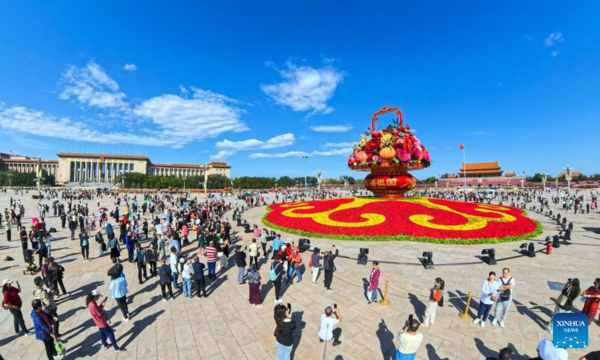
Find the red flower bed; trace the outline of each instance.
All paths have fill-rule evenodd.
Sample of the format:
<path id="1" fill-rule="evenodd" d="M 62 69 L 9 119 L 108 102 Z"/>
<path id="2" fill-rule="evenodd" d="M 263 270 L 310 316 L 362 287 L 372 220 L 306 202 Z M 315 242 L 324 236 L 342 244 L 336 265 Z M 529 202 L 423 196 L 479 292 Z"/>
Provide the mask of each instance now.
<path id="1" fill-rule="evenodd" d="M 414 197 L 398 199 L 350 198 L 305 202 L 277 204 L 270 206 L 263 220 L 266 225 L 285 231 L 302 235 L 328 238 L 370 240 L 405 240 L 450 243 L 474 244 L 479 243 L 493 243 L 503 241 L 514 241 L 535 236 L 541 232 L 541 226 L 525 216 L 523 210 L 509 207 L 451 201 L 445 200 Z"/>

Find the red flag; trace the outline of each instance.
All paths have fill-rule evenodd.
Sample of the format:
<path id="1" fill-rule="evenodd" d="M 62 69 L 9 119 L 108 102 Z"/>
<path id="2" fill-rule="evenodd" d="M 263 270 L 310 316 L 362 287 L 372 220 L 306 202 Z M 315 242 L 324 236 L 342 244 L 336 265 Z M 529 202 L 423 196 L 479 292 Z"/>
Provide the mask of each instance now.
<path id="1" fill-rule="evenodd" d="M 463 142 L 460 146 L 460 150 L 464 150 L 464 144 Z"/>

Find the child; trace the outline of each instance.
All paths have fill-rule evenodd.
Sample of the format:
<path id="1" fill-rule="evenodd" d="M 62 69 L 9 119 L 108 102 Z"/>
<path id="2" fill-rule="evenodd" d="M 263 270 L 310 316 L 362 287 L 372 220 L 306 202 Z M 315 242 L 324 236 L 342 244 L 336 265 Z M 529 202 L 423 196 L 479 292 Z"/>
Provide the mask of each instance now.
<path id="1" fill-rule="evenodd" d="M 440 277 L 435 279 L 435 283 L 434 287 L 429 289 L 430 291 L 429 303 L 425 312 L 424 325 L 425 327 L 429 327 L 430 322 L 432 326 L 434 323 L 437 310 L 439 302 L 442 300 L 445 283 Z"/>

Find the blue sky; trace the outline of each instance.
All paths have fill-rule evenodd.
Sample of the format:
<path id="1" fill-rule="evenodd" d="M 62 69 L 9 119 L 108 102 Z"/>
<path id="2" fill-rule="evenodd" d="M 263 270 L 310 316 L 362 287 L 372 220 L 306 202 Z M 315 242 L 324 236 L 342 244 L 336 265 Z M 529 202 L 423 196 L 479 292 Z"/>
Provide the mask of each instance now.
<path id="1" fill-rule="evenodd" d="M 325 178 L 342 175 L 365 176 L 345 168 L 351 145 L 370 124 L 371 115 L 385 105 L 400 107 L 417 136 L 431 151 L 434 165 L 414 175 L 421 178 L 459 170 L 463 158 L 458 145 L 465 142 L 467 162 L 499 161 L 505 171 L 560 173 L 567 164 L 586 174 L 600 171 L 600 101 L 600 26 L 597 20 L 600 3 L 591 1 L 572 2 L 392 1 L 388 2 L 256 1 L 187 2 L 129 1 L 47 2 L 19 1 L 0 4 L 0 151 L 55 159 L 58 152 L 99 152 L 148 155 L 154 163 L 200 163 L 222 159 L 233 165 L 232 175 L 301 176 L 305 173 L 302 155 L 309 155 L 308 174 L 323 170 Z M 382 125 L 391 122 L 391 117 L 381 117 Z"/>

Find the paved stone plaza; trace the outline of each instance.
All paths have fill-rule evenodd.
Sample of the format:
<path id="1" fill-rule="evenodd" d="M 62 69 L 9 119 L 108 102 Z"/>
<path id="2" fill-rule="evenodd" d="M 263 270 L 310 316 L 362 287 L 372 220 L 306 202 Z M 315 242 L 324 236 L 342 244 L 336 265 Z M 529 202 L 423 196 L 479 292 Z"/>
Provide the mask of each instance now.
<path id="1" fill-rule="evenodd" d="M 551 256 L 539 252 L 534 259 L 518 255 L 517 250 L 523 242 L 476 246 L 450 246 L 405 242 L 367 242 L 311 239 L 312 245 L 326 250 L 334 243 L 340 250 L 331 293 L 325 292 L 322 286 L 311 286 L 307 252 L 303 254 L 305 280 L 284 288 L 283 303 L 292 303 L 294 320 L 298 323 L 294 359 L 394 359 L 398 333 L 410 313 L 422 318 L 433 280 L 439 276 L 446 281 L 445 306 L 438 310 L 435 326 L 418 329 L 426 335 L 417 359 L 484 359 L 506 346 L 514 347 L 517 360 L 537 356 L 535 348 L 539 341 L 551 337 L 540 325 L 550 319 L 558 292 L 550 289 L 549 282 L 563 283 L 568 278 L 579 278 L 583 289 L 587 288 L 600 273 L 600 215 L 571 215 L 565 215 L 574 223 L 573 242 L 555 249 Z M 156 277 L 138 286 L 135 266 L 124 262 L 130 292 L 128 296 L 133 317 L 130 322 L 122 322 L 120 313 L 108 290 L 109 279 L 106 274 L 110 261 L 107 255 L 98 259 L 98 245 L 92 240 L 90 248 L 91 261 L 82 261 L 78 239 L 71 242 L 68 229 L 60 229 L 60 218 L 48 217 L 48 227 L 57 227 L 51 253 L 65 268 L 65 285 L 71 296 L 58 298 L 58 311 L 68 359 L 218 359 L 276 359 L 273 311 L 274 290 L 268 279 L 268 266 L 262 266 L 264 307 L 254 308 L 248 304 L 248 285 L 239 285 L 236 280 L 237 270 L 233 264 L 212 283 L 207 280 L 208 299 L 184 299 L 178 291 L 175 301 L 162 302 Z M 503 267 L 509 267 L 516 281 L 513 304 L 504 329 L 488 324 L 483 328 L 457 316 L 464 309 L 467 293 L 473 292 L 471 316 L 476 312 L 482 282 L 491 269 L 500 275 Z M 0 232 L 0 260 L 9 255 L 16 260 L 0 264 L 1 277 L 19 281 L 23 289 L 23 313 L 28 326 L 33 325 L 29 316 L 34 276 L 21 273 L 24 268 L 18 234 L 13 227 L 13 242 L 8 243 L 3 228 Z M 0 353 L 7 360 L 45 359 L 44 346 L 34 337 L 15 337 L 11 313 L 1 310 L 0 315 Z M 108 308 L 119 345 L 128 351 L 118 355 L 101 347 L 99 334 L 84 303 L 85 296 L 95 287 L 109 297 Z M 381 291 L 386 281 L 390 283 L 390 306 L 368 305 L 364 292 L 371 266 L 357 265 L 355 260 L 361 247 L 370 248 L 369 259 L 381 261 Z M 319 342 L 317 335 L 320 317 L 325 307 L 337 303 L 343 317 L 341 345 L 335 348 Z M 586 350 L 569 350 L 570 358 L 576 359 L 590 351 L 600 349 L 600 328 L 594 323 L 590 328 L 590 347 Z M 530 212 L 530 216 L 543 224 L 545 233 L 534 239 L 538 250 L 544 246 L 538 241 L 557 233 L 558 227 L 547 217 Z M 477 258 L 483 248 L 496 248 L 498 265 L 490 267 Z M 29 227 L 32 217 L 37 216 L 36 201 L 26 194 L 21 197 L 27 209 L 25 223 Z M 243 217 L 251 224 L 259 224 L 266 208 L 261 207 L 244 212 Z M 433 251 L 436 270 L 424 270 L 419 261 L 423 251 Z M 233 232 L 242 237 L 241 244 L 250 244 L 252 237 L 233 223 Z M 1 211 L 7 207 L 13 192 L 0 194 Z M 297 241 L 299 237 L 282 234 L 285 242 Z M 111 199 L 103 198 L 101 206 L 114 207 Z M 96 199 L 89 202 L 90 211 L 97 213 Z M 193 243 L 183 250 L 190 255 L 197 246 Z M 576 299 L 577 312 L 584 305 Z"/>

